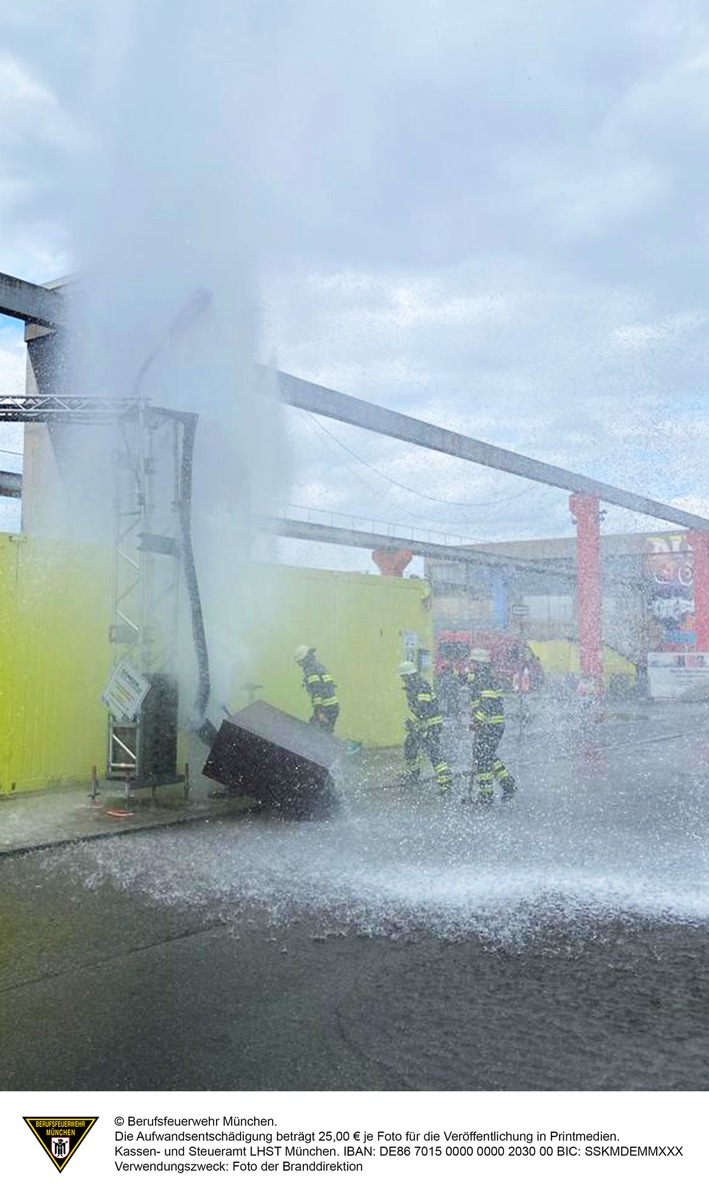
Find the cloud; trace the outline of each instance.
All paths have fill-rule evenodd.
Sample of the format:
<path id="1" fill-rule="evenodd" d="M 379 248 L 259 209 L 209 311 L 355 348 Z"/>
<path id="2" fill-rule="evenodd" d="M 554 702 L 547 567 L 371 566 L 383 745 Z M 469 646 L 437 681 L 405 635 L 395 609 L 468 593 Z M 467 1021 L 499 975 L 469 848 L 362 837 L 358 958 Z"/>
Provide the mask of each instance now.
<path id="1" fill-rule="evenodd" d="M 693 333 L 706 323 L 708 318 L 707 312 L 688 311 L 688 312 L 671 314 L 663 320 L 654 323 L 625 325 L 615 330 L 615 337 L 619 344 L 631 351 L 645 352 L 657 344 L 670 340 L 677 341 L 684 333 Z"/>
<path id="2" fill-rule="evenodd" d="M 76 134 L 72 121 L 49 82 L 40 75 L 38 67 L 6 51 L 0 55 L 0 108 L 3 118 L 0 128 L 0 163 L 2 167 L 2 184 L 0 188 L 0 230 L 4 252 L 2 268 L 3 272 L 22 274 L 40 282 L 60 273 L 67 264 L 66 231 L 62 221 L 64 196 L 62 185 L 65 157 L 71 151 Z"/>
<path id="3" fill-rule="evenodd" d="M 669 501 L 677 493 L 701 499 L 706 475 L 700 443 L 707 402 L 709 235 L 709 194 L 705 166 L 709 26 L 692 0 L 621 7 L 609 0 L 541 7 L 514 0 L 388 0 L 223 4 L 218 0 L 193 50 L 208 72 L 239 65 L 223 82 L 230 114 L 200 132 L 238 162 L 248 196 L 260 282 L 260 355 L 285 370 L 512 449 Z M 121 28 L 101 23 L 111 5 L 27 0 L 6 23 L 0 83 L 12 114 L 0 136 L 0 243 L 11 248 L 0 269 L 43 279 L 64 270 L 71 246 L 66 167 L 83 153 L 83 106 L 97 75 L 110 81 Z M 297 465 L 292 497 L 333 509 L 453 527 L 463 519 L 490 538 L 570 532 L 565 496 L 536 486 L 523 495 L 524 482 L 333 424 L 327 433 L 290 414 L 286 422 Z M 148 174 L 167 170 L 182 132 L 179 123 L 145 146 Z M 227 200 L 212 209 L 226 240 L 235 219 Z M 170 7 L 176 23 L 195 11 L 181 0 Z M 195 137 L 194 170 L 200 169 L 199 138 Z M 236 27 L 225 15 L 239 9 Z"/>

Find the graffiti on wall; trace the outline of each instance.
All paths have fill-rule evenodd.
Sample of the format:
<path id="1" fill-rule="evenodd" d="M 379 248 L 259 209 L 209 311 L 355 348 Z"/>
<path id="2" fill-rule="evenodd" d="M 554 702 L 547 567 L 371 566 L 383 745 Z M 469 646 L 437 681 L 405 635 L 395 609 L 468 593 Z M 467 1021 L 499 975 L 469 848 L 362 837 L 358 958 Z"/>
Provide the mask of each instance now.
<path id="1" fill-rule="evenodd" d="M 647 593 L 648 611 L 657 629 L 656 646 L 657 651 L 671 651 L 676 648 L 691 646 L 695 642 L 692 554 L 684 536 L 681 532 L 647 536 L 644 560 L 644 575 L 648 584 Z"/>

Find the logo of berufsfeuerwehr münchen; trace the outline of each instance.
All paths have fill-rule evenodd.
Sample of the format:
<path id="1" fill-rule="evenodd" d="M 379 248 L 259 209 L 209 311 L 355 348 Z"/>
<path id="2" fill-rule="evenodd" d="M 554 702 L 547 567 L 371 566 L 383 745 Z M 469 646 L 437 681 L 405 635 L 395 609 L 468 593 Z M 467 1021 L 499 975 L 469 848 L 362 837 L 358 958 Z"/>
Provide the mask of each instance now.
<path id="1" fill-rule="evenodd" d="M 56 1167 L 61 1172 L 98 1119 L 98 1117 L 23 1117 L 25 1121 Z"/>

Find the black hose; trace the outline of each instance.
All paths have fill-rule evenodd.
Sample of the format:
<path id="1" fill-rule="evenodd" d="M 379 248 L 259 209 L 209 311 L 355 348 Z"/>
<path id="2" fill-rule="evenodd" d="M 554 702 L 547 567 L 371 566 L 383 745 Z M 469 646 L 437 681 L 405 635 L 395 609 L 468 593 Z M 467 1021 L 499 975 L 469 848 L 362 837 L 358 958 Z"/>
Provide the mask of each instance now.
<path id="1" fill-rule="evenodd" d="M 180 470 L 180 496 L 179 515 L 182 538 L 182 554 L 186 587 L 190 608 L 193 639 L 197 662 L 197 686 L 194 708 L 194 719 L 197 726 L 202 724 L 210 695 L 210 676 L 208 652 L 200 594 L 191 538 L 192 473 L 197 420 L 196 414 L 190 414 L 183 422 L 183 434 Z"/>

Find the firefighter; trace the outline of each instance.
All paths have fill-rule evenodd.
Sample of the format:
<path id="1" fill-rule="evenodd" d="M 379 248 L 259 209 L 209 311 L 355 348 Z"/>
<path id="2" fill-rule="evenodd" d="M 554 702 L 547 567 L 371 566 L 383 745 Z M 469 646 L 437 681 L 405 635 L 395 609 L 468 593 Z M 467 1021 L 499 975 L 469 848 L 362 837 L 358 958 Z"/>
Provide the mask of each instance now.
<path id="1" fill-rule="evenodd" d="M 336 686 L 331 676 L 323 665 L 317 660 L 315 648 L 305 645 L 297 646 L 294 655 L 295 661 L 301 666 L 303 674 L 303 687 L 307 690 L 312 706 L 312 713 L 310 723 L 322 729 L 333 732 L 339 713 L 339 707 Z"/>
<path id="2" fill-rule="evenodd" d="M 406 722 L 406 735 L 404 743 L 404 755 L 407 766 L 404 782 L 414 783 L 420 781 L 421 767 L 425 755 L 430 760 L 439 789 L 443 792 L 448 791 L 452 783 L 451 771 L 441 752 L 440 743 L 442 728 L 442 718 L 433 688 L 418 671 L 412 662 L 406 661 L 399 665 L 398 672 L 402 679 L 408 705 L 411 715 Z"/>
<path id="3" fill-rule="evenodd" d="M 477 647 L 470 652 L 468 667 L 463 679 L 470 690 L 470 701 L 471 729 L 473 733 L 473 755 L 469 799 L 486 805 L 493 801 L 495 780 L 501 784 L 503 799 L 510 799 L 516 791 L 516 784 L 505 765 L 497 755 L 497 749 L 505 728 L 503 693 L 493 673 L 489 651 Z"/>

